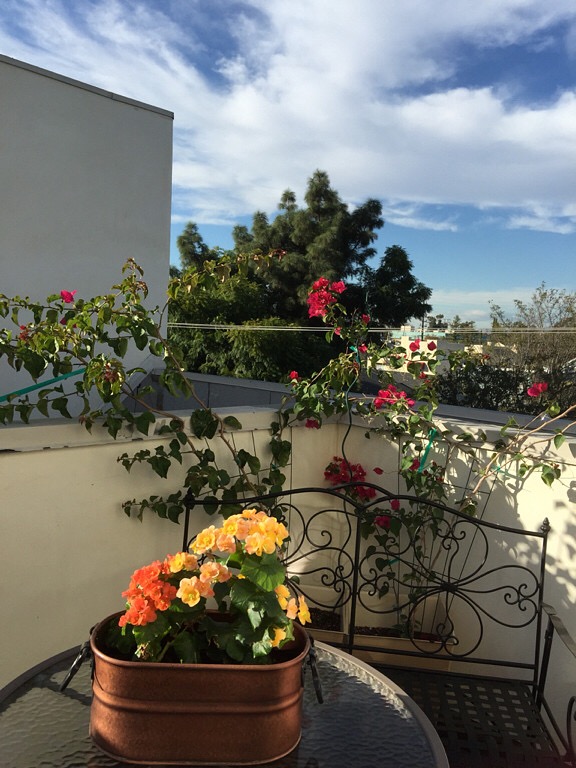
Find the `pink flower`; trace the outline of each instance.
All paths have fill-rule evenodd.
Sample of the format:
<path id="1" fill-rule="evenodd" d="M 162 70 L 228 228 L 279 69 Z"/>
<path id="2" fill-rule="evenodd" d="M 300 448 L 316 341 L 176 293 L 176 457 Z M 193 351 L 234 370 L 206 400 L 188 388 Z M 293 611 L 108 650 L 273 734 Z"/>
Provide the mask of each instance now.
<path id="1" fill-rule="evenodd" d="M 548 388 L 548 384 L 544 382 L 534 382 L 527 390 L 528 396 L 533 397 L 537 397 L 546 392 Z"/>
<path id="2" fill-rule="evenodd" d="M 308 419 L 307 419 L 305 423 L 305 427 L 309 429 L 320 429 L 320 424 L 317 419 L 310 418 Z"/>
<path id="3" fill-rule="evenodd" d="M 74 296 L 77 291 L 75 290 L 71 291 L 63 290 L 59 293 L 61 297 L 65 303 L 73 303 L 74 301 Z"/>
<path id="4" fill-rule="evenodd" d="M 366 314 L 362 314 L 361 317 L 362 322 L 367 325 L 370 323 L 370 316 Z"/>
<path id="5" fill-rule="evenodd" d="M 392 499 L 390 502 L 390 506 L 393 511 L 398 511 L 400 508 L 400 500 L 398 499 Z"/>
<path id="6" fill-rule="evenodd" d="M 430 351 L 432 351 L 436 349 L 437 348 L 437 344 L 433 341 L 430 341 L 427 346 Z"/>
<path id="7" fill-rule="evenodd" d="M 368 348 L 366 344 L 363 343 L 358 346 L 358 351 L 361 353 L 366 353 Z"/>
<path id="8" fill-rule="evenodd" d="M 420 346 L 420 340 L 418 339 L 410 343 L 409 348 L 412 352 L 415 352 L 419 350 Z"/>
<path id="9" fill-rule="evenodd" d="M 312 289 L 313 291 L 317 291 L 328 287 L 329 286 L 329 282 L 326 277 L 322 277 L 313 283 Z"/>
<path id="10" fill-rule="evenodd" d="M 391 519 L 389 515 L 378 515 L 374 520 L 375 525 L 382 528 L 389 530 L 391 523 Z"/>
<path id="11" fill-rule="evenodd" d="M 334 292 L 339 294 L 343 293 L 346 289 L 346 287 L 343 281 L 339 281 L 337 282 L 333 282 L 330 286 L 330 290 Z"/>
<path id="12" fill-rule="evenodd" d="M 335 335 L 340 336 L 341 336 L 341 331 L 342 331 L 341 327 L 336 327 L 334 331 Z"/>

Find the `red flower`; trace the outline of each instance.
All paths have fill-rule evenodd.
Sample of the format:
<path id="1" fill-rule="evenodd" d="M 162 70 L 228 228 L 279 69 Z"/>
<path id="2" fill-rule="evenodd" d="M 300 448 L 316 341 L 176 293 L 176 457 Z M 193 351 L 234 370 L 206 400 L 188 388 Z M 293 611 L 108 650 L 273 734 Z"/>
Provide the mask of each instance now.
<path id="1" fill-rule="evenodd" d="M 373 468 L 374 473 L 375 473 L 378 475 L 382 475 L 383 473 L 383 469 L 379 467 L 374 467 L 376 468 Z"/>
<path id="2" fill-rule="evenodd" d="M 366 353 L 368 348 L 366 344 L 363 343 L 358 346 L 358 351 L 361 353 Z"/>
<path id="3" fill-rule="evenodd" d="M 393 404 L 399 402 L 405 403 L 408 407 L 412 407 L 415 403 L 414 399 L 408 398 L 405 391 L 399 391 L 394 385 L 390 384 L 386 390 L 380 390 L 374 400 L 374 408 L 379 409 L 385 404 Z"/>
<path id="4" fill-rule="evenodd" d="M 340 336 L 341 336 L 341 327 L 336 327 L 334 331 L 335 335 Z"/>
<path id="5" fill-rule="evenodd" d="M 374 520 L 375 525 L 382 528 L 389 530 L 391 523 L 391 519 L 389 515 L 378 515 Z"/>
<path id="6" fill-rule="evenodd" d="M 63 290 L 59 293 L 61 297 L 65 303 L 73 303 L 74 301 L 74 296 L 77 291 L 75 290 L 71 291 Z"/>
<path id="7" fill-rule="evenodd" d="M 419 458 L 415 458 L 409 468 L 412 471 L 418 470 L 420 467 L 420 460 Z"/>
<path id="8" fill-rule="evenodd" d="M 325 317 L 328 307 L 337 302 L 337 298 L 335 294 L 339 294 L 347 289 L 343 281 L 339 281 L 330 283 L 326 277 L 322 277 L 313 283 L 312 290 L 308 297 L 307 302 L 309 306 L 309 317 Z"/>
<path id="9" fill-rule="evenodd" d="M 307 419 L 305 423 L 305 427 L 309 429 L 313 428 L 314 429 L 320 429 L 320 424 L 317 419 L 310 418 L 308 419 Z"/>
<path id="10" fill-rule="evenodd" d="M 398 511 L 400 508 L 400 500 L 398 499 L 392 499 L 390 502 L 390 506 L 393 511 Z"/>
<path id="11" fill-rule="evenodd" d="M 420 340 L 418 339 L 410 343 L 409 348 L 412 352 L 415 352 L 419 350 L 420 346 Z"/>
<path id="12" fill-rule="evenodd" d="M 430 351 L 432 351 L 436 349 L 437 347 L 436 343 L 434 341 L 430 341 L 427 346 Z"/>
<path id="13" fill-rule="evenodd" d="M 335 486 L 350 482 L 356 482 L 364 480 L 366 476 L 366 472 L 361 464 L 350 464 L 341 457 L 334 456 L 332 461 L 326 468 L 324 472 L 325 479 Z M 363 486 L 357 486 L 349 491 L 349 495 L 354 498 L 369 499 L 376 497 L 376 489 Z"/>
<path id="14" fill-rule="evenodd" d="M 546 392 L 548 388 L 548 384 L 544 382 L 534 382 L 527 390 L 528 396 L 533 397 L 537 397 Z"/>
<path id="15" fill-rule="evenodd" d="M 307 302 L 309 306 L 309 317 L 324 317 L 327 313 L 327 308 L 332 304 L 336 303 L 337 299 L 334 295 L 325 289 L 321 289 L 311 293 L 308 297 Z"/>
<path id="16" fill-rule="evenodd" d="M 290 372 L 289 377 L 291 381 L 298 381 L 299 379 L 299 375 L 297 371 L 294 370 Z"/>
<path id="17" fill-rule="evenodd" d="M 366 314 L 362 314 L 361 317 L 362 322 L 367 325 L 370 323 L 370 316 Z"/>

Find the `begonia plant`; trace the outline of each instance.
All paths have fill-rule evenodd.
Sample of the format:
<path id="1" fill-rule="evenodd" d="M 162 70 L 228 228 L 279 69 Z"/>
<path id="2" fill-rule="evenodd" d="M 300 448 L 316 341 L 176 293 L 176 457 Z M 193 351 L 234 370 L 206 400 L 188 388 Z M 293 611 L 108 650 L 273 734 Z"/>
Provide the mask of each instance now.
<path id="1" fill-rule="evenodd" d="M 264 664 L 273 661 L 273 651 L 294 639 L 293 622 L 297 619 L 302 625 L 311 621 L 308 607 L 302 595 L 295 599 L 289 588 L 282 555 L 289 532 L 283 523 L 262 510 L 246 509 L 241 513 L 230 516 L 218 527 L 211 525 L 197 535 L 186 552 L 180 552 L 135 571 L 125 592 L 127 605 L 117 624 L 109 623 L 106 640 L 109 651 L 123 658 L 152 662 Z"/>

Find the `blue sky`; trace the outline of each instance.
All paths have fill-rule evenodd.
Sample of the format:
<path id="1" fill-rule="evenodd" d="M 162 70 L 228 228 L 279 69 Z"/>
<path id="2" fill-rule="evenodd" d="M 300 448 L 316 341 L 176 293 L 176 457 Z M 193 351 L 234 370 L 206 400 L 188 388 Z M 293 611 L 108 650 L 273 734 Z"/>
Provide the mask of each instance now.
<path id="1" fill-rule="evenodd" d="M 391 243 L 405 246 L 414 264 L 414 274 L 433 290 L 433 312 L 475 320 L 479 327 L 488 323 L 490 300 L 512 310 L 514 299 L 527 299 L 543 280 L 548 286 L 576 292 L 576 2 L 570 0 L 369 0 L 140 0 L 2 0 L 0 7 L 0 53 L 174 112 L 173 260 L 177 262 L 175 239 L 189 219 L 197 222 L 208 244 L 228 247 L 233 223 L 248 223 L 255 209 L 273 214 L 283 189 L 292 188 L 300 201 L 308 179 L 316 168 L 324 170 L 350 207 L 372 196 L 382 201 L 386 223 L 377 240 L 379 256 Z"/>

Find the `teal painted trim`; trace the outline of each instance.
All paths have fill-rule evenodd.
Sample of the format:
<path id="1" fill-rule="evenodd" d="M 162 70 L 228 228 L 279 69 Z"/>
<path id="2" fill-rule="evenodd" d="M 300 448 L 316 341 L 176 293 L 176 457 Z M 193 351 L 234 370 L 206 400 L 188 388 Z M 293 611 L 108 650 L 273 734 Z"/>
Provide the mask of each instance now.
<path id="1" fill-rule="evenodd" d="M 428 434 L 428 443 L 425 449 L 417 471 L 418 473 L 422 473 L 424 469 L 427 459 L 430 450 L 435 438 L 437 431 L 435 428 L 431 428 Z"/>
<path id="2" fill-rule="evenodd" d="M 25 394 L 50 385 L 66 379 L 72 377 L 80 375 L 84 373 L 86 369 L 82 368 L 77 371 L 74 371 L 40 383 L 0 396 L 0 402 L 8 401 L 11 398 Z"/>

